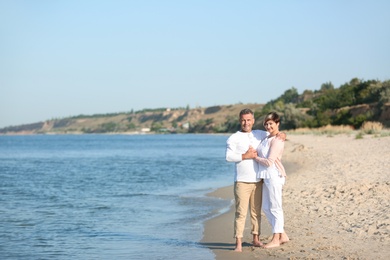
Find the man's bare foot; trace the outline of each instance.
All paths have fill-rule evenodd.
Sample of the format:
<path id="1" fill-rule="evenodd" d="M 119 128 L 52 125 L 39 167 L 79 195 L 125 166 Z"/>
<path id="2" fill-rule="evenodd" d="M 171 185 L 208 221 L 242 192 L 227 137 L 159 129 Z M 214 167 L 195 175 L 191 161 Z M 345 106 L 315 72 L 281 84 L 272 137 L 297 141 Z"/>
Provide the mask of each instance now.
<path id="1" fill-rule="evenodd" d="M 271 242 L 264 245 L 263 248 L 272 248 L 279 247 L 280 245 L 280 243 L 278 242 L 271 241 Z"/>
<path id="2" fill-rule="evenodd" d="M 236 246 L 234 250 L 236 252 L 242 252 L 242 242 L 241 238 L 236 238 Z"/>
<path id="3" fill-rule="evenodd" d="M 259 247 L 263 246 L 263 244 L 261 241 L 260 243 L 259 236 L 258 234 L 253 234 L 253 238 L 252 245 L 255 247 Z"/>
<path id="4" fill-rule="evenodd" d="M 236 252 L 242 252 L 242 246 L 240 245 L 236 245 L 235 249 L 233 250 Z"/>
<path id="5" fill-rule="evenodd" d="M 259 241 L 253 241 L 252 243 L 254 247 L 261 247 L 265 245 L 261 242 Z"/>

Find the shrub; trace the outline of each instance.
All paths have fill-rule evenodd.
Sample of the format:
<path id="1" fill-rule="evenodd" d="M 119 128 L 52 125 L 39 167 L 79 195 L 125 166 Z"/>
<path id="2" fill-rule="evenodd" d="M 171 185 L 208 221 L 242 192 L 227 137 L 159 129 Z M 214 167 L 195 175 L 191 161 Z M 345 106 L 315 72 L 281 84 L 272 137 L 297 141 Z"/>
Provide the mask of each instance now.
<path id="1" fill-rule="evenodd" d="M 383 128 L 383 127 L 382 123 L 378 122 L 375 122 L 367 121 L 363 123 L 360 129 L 363 133 L 368 134 L 376 134 L 380 133 Z"/>
<path id="2" fill-rule="evenodd" d="M 364 133 L 360 132 L 355 136 L 355 139 L 363 139 L 363 134 Z"/>

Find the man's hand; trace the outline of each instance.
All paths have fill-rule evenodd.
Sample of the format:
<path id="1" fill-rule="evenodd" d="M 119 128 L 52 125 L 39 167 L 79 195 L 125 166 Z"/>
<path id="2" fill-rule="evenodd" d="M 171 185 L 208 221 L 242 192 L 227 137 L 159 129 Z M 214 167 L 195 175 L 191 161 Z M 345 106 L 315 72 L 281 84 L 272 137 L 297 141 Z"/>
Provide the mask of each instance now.
<path id="1" fill-rule="evenodd" d="M 281 139 L 279 140 L 285 141 L 286 139 L 286 134 L 283 132 L 279 132 L 276 136 L 276 138 Z"/>
<path id="2" fill-rule="evenodd" d="M 247 153 L 242 154 L 242 160 L 247 159 L 253 159 L 257 157 L 257 153 L 256 149 L 255 149 L 251 146 L 249 146 L 249 149 L 245 152 Z"/>

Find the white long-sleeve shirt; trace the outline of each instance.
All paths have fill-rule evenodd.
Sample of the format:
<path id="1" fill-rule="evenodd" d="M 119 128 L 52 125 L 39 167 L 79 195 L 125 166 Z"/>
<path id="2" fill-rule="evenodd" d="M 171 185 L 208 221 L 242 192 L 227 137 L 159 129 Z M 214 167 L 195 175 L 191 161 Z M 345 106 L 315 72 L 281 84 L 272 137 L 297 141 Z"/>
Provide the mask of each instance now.
<path id="1" fill-rule="evenodd" d="M 283 165 L 281 160 L 284 148 L 284 141 L 280 140 L 274 136 L 269 138 L 264 139 L 260 144 L 257 149 L 258 156 L 256 160 L 259 164 L 259 170 L 258 177 L 263 179 L 267 179 L 271 178 L 272 174 L 276 174 L 282 177 L 286 177 L 286 173 Z"/>
<path id="2" fill-rule="evenodd" d="M 266 131 L 258 130 L 253 130 L 248 133 L 238 131 L 230 136 L 227 141 L 226 154 L 226 161 L 235 163 L 235 174 L 234 178 L 235 182 L 259 182 L 261 178 L 257 178 L 257 174 L 259 169 L 258 163 L 254 159 L 250 159 L 242 160 L 242 156 L 249 148 L 251 145 L 255 150 L 260 143 L 268 134 Z"/>

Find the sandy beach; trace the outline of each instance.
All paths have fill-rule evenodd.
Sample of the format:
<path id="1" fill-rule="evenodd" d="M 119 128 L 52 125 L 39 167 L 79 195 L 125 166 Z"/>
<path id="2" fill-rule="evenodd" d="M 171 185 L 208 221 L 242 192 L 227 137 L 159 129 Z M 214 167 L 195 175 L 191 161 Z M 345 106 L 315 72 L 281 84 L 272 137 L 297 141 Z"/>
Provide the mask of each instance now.
<path id="1" fill-rule="evenodd" d="M 291 240 L 287 243 L 277 248 L 269 249 L 251 247 L 251 236 L 248 220 L 244 236 L 243 253 L 234 252 L 233 224 L 234 214 L 233 209 L 205 223 L 204 236 L 201 244 L 213 250 L 217 260 L 241 259 L 245 260 L 250 259 L 390 259 L 390 137 L 376 137 L 365 134 L 363 139 L 356 139 L 355 134 L 351 135 L 342 134 L 333 136 L 319 135 L 302 135 L 288 134 L 283 159 L 288 175 L 283 192 L 283 204 L 285 216 L 285 229 Z M 262 215 L 262 229 L 260 238 L 262 242 L 267 243 L 272 236 L 270 226 L 264 215 Z M 233 200 L 233 185 L 216 191 L 209 195 L 229 200 Z"/>

